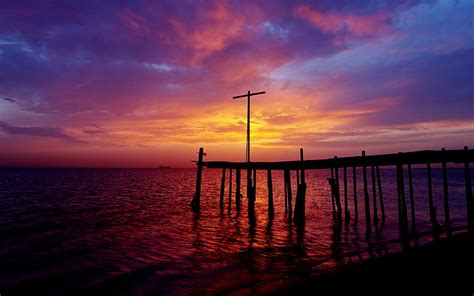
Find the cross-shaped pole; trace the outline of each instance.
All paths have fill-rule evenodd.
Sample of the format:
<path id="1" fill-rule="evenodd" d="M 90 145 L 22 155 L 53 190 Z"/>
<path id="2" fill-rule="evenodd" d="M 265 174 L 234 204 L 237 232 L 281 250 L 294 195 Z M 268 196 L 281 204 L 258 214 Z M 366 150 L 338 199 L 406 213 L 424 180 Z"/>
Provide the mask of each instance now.
<path id="1" fill-rule="evenodd" d="M 248 93 L 243 95 L 235 96 L 234 95 L 233 99 L 244 98 L 242 97 L 247 97 L 247 129 L 246 148 L 246 162 L 250 162 L 250 97 L 253 96 L 258 95 L 265 94 L 265 91 L 253 93 L 252 94 L 249 90 Z"/>

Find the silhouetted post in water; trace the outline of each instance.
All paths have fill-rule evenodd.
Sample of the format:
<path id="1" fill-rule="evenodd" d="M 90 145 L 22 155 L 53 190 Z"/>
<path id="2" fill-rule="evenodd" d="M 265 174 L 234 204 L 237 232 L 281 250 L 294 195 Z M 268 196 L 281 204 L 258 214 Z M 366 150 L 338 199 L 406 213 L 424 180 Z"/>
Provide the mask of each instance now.
<path id="1" fill-rule="evenodd" d="M 240 207 L 241 197 L 241 171 L 240 169 L 236 169 L 236 208 L 238 208 Z"/>
<path id="2" fill-rule="evenodd" d="M 406 201 L 405 197 L 404 180 L 403 166 L 401 162 L 397 165 L 397 171 L 398 195 L 398 200 L 399 208 L 398 206 L 399 214 L 399 223 L 403 238 L 404 237 L 406 237 L 408 233 L 407 227 L 408 223 Z"/>
<path id="3" fill-rule="evenodd" d="M 383 193 L 381 183 L 380 173 L 379 166 L 376 166 L 377 179 L 379 195 L 380 204 L 381 210 L 382 220 L 382 224 L 386 217 L 385 214 L 384 206 Z"/>
<path id="4" fill-rule="evenodd" d="M 335 166 L 335 178 L 334 182 L 335 188 L 335 197 L 337 210 L 337 214 L 339 218 L 341 217 L 342 213 L 342 207 L 340 198 L 339 179 L 339 174 L 337 162 L 337 156 L 335 156 L 336 165 Z"/>
<path id="5" fill-rule="evenodd" d="M 350 214 L 348 206 L 348 199 L 347 180 L 347 168 L 348 167 L 344 166 L 343 171 L 344 193 L 344 203 L 345 215 L 345 219 L 347 222 L 350 218 Z"/>
<path id="6" fill-rule="evenodd" d="M 253 212 L 255 208 L 256 194 L 256 189 L 257 177 L 257 173 L 256 169 L 253 169 L 253 184 L 249 185 L 251 186 L 252 206 L 252 210 Z"/>
<path id="7" fill-rule="evenodd" d="M 464 168 L 465 183 L 466 191 L 466 197 L 467 215 L 468 229 L 473 232 L 474 226 L 474 206 L 473 202 L 471 178 L 470 174 L 469 161 L 468 150 L 468 146 L 464 146 L 465 157 Z"/>
<path id="8" fill-rule="evenodd" d="M 365 206 L 366 226 L 368 230 L 371 228 L 370 210 L 369 199 L 368 187 L 367 182 L 367 171 L 365 161 L 365 151 L 362 151 L 363 165 L 363 172 L 364 192 L 364 200 Z"/>
<path id="9" fill-rule="evenodd" d="M 284 174 L 287 192 L 288 211 L 288 218 L 291 222 L 292 216 L 292 199 L 291 180 L 291 175 L 289 170 L 287 168 L 285 171 L 284 169 Z"/>
<path id="10" fill-rule="evenodd" d="M 284 185 L 284 198 L 285 200 L 284 199 L 285 205 L 285 214 L 288 210 L 288 197 L 287 184 L 286 175 L 284 172 L 283 176 L 284 182 L 283 181 Z"/>
<path id="11" fill-rule="evenodd" d="M 445 224 L 446 230 L 448 234 L 448 236 L 451 236 L 451 226 L 449 208 L 448 184 L 447 168 L 446 164 L 445 155 L 445 148 L 442 148 L 442 159 L 443 157 L 442 164 L 442 173 L 443 179 L 444 199 L 444 204 Z"/>
<path id="12" fill-rule="evenodd" d="M 373 165 L 371 168 L 372 183 L 373 201 L 373 218 L 374 224 L 376 224 L 378 223 L 377 204 L 376 198 L 377 200 L 376 191 L 376 185 L 375 172 L 375 168 Z"/>
<path id="13" fill-rule="evenodd" d="M 229 194 L 228 207 L 228 211 L 229 215 L 231 213 L 232 199 L 232 169 L 229 169 Z"/>
<path id="14" fill-rule="evenodd" d="M 267 178 L 268 196 L 268 212 L 270 217 L 273 217 L 274 213 L 273 191 L 272 184 L 272 177 L 271 170 L 267 170 Z"/>
<path id="15" fill-rule="evenodd" d="M 253 216 L 254 212 L 254 202 L 252 180 L 252 172 L 250 168 L 248 166 L 247 171 L 247 193 L 248 205 L 248 209 L 249 217 Z"/>
<path id="16" fill-rule="evenodd" d="M 331 193 L 331 195 L 332 211 L 334 217 L 336 215 L 335 200 L 335 195 L 333 181 L 334 183 L 334 170 L 335 169 L 331 168 L 331 177 L 329 178 L 328 179 L 330 187 Z"/>
<path id="17" fill-rule="evenodd" d="M 300 226 L 304 225 L 305 221 L 305 202 L 306 192 L 305 173 L 304 169 L 302 169 L 296 174 L 301 174 L 299 178 L 300 182 L 297 186 L 297 192 L 295 204 L 295 209 L 294 222 L 299 226 Z M 303 163 L 304 160 L 303 155 L 303 150 L 304 149 L 300 148 L 300 159 Z"/>
<path id="18" fill-rule="evenodd" d="M 412 173 L 412 169 L 411 164 L 408 164 L 408 170 L 409 184 L 410 200 L 412 227 L 415 227 L 416 225 L 415 209 L 414 196 L 413 186 Z"/>
<path id="19" fill-rule="evenodd" d="M 356 166 L 353 166 L 353 183 L 354 207 L 354 213 L 355 211 L 354 218 L 354 222 L 357 222 L 358 218 L 358 209 L 357 192 L 357 183 L 356 170 Z"/>
<path id="20" fill-rule="evenodd" d="M 433 227 L 434 234 L 434 238 L 438 238 L 439 225 L 437 219 L 436 212 L 436 208 L 435 208 L 433 199 L 432 182 L 431 165 L 428 161 L 427 166 L 428 187 L 429 202 L 430 218 L 431 223 Z"/>
<path id="21" fill-rule="evenodd" d="M 224 201 L 225 183 L 225 179 L 226 169 L 222 169 L 221 185 L 220 192 L 220 200 L 219 202 L 221 210 L 223 209 L 224 205 Z"/>
<path id="22" fill-rule="evenodd" d="M 197 165 L 197 169 L 196 186 L 195 194 L 192 199 L 191 206 L 194 211 L 198 211 L 200 207 L 200 202 L 201 186 L 203 159 L 204 152 L 202 147 L 200 147 Z"/>

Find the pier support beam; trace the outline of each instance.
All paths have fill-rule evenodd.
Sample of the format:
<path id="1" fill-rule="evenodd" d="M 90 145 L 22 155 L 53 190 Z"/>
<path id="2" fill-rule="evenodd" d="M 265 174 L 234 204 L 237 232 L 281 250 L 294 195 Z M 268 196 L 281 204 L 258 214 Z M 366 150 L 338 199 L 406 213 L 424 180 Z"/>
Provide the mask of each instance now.
<path id="1" fill-rule="evenodd" d="M 237 209 L 240 207 L 241 197 L 242 197 L 241 192 L 241 171 L 240 169 L 236 169 L 236 207 Z"/>
<path id="2" fill-rule="evenodd" d="M 334 182 L 335 186 L 335 190 L 334 194 L 336 203 L 337 213 L 338 218 L 341 218 L 342 214 L 342 208 L 340 196 L 339 177 L 339 173 L 337 161 L 337 156 L 335 156 L 336 165 L 335 166 L 335 178 Z"/>
<path id="3" fill-rule="evenodd" d="M 403 238 L 407 238 L 408 234 L 408 227 L 407 229 L 408 224 L 407 211 L 405 194 L 404 181 L 404 177 L 403 166 L 401 162 L 397 164 L 397 168 L 398 200 L 399 223 L 400 228 L 402 237 Z"/>
<path id="4" fill-rule="evenodd" d="M 446 162 L 445 157 L 445 148 L 442 148 L 443 159 L 442 164 L 443 187 L 444 199 L 443 198 L 444 204 L 443 202 L 444 207 L 445 221 L 445 227 L 449 237 L 450 236 L 452 235 L 451 230 L 451 225 L 449 207 L 448 179 Z"/>
<path id="5" fill-rule="evenodd" d="M 382 219 L 382 224 L 385 220 L 385 216 L 386 217 L 385 213 L 384 204 L 382 187 L 381 182 L 379 166 L 376 166 L 376 171 L 377 177 L 376 175 L 378 186 L 379 196 L 380 204 Z"/>
<path id="6" fill-rule="evenodd" d="M 358 208 L 357 191 L 357 187 L 356 166 L 353 166 L 353 187 L 354 205 L 354 222 L 357 223 L 358 219 Z"/>
<path id="7" fill-rule="evenodd" d="M 377 203 L 376 184 L 376 180 L 375 167 L 373 166 L 372 165 L 371 170 L 372 184 L 373 202 L 373 220 L 374 224 L 377 224 L 378 222 Z"/>
<path id="8" fill-rule="evenodd" d="M 291 181 L 291 177 L 290 170 L 284 170 L 284 176 L 286 187 L 287 200 L 288 208 L 288 218 L 290 222 L 292 218 L 292 196 Z"/>
<path id="9" fill-rule="evenodd" d="M 474 206 L 472 190 L 472 186 L 470 173 L 469 162 L 468 150 L 468 146 L 464 146 L 465 157 L 464 164 L 464 176 L 465 178 L 466 196 L 467 218 L 468 228 L 470 231 L 474 231 Z"/>
<path id="10" fill-rule="evenodd" d="M 272 181 L 272 175 L 271 170 L 267 170 L 267 178 L 268 196 L 268 211 L 269 217 L 273 217 L 274 215 L 274 207 Z"/>
<path id="11" fill-rule="evenodd" d="M 364 192 L 364 198 L 365 212 L 366 224 L 366 228 L 369 230 L 371 227 L 370 211 L 369 198 L 368 188 L 367 181 L 367 170 L 366 165 L 364 160 L 365 156 L 365 151 L 362 151 L 363 165 L 363 172 Z"/>
<path id="12" fill-rule="evenodd" d="M 297 226 L 303 226 L 305 223 L 305 208 L 306 188 L 307 186 L 305 180 L 305 173 L 304 169 L 299 170 L 301 171 L 297 171 L 297 174 L 300 174 L 300 177 L 297 179 L 301 182 L 297 184 L 297 192 L 295 204 L 295 210 L 294 221 Z M 304 162 L 303 154 L 303 150 L 301 147 L 300 152 L 300 160 Z"/>
<path id="13" fill-rule="evenodd" d="M 412 172 L 412 168 L 411 164 L 408 164 L 408 168 L 409 186 L 410 199 L 411 217 L 411 222 L 413 229 L 416 225 L 416 211 L 414 199 L 413 182 Z"/>
<path id="14" fill-rule="evenodd" d="M 228 211 L 229 215 L 231 213 L 232 203 L 232 169 L 229 169 L 229 192 L 228 207 Z"/>
<path id="15" fill-rule="evenodd" d="M 219 201 L 220 209 L 223 210 L 224 206 L 224 202 L 225 184 L 226 174 L 226 170 L 225 168 L 223 169 L 222 170 L 221 184 L 220 191 L 220 197 Z"/>
<path id="16" fill-rule="evenodd" d="M 335 194 L 334 177 L 334 168 L 331 168 L 330 177 L 328 180 L 330 187 L 331 196 L 332 212 L 334 217 L 336 216 L 335 199 Z"/>
<path id="17" fill-rule="evenodd" d="M 247 168 L 247 192 L 248 206 L 248 210 L 249 218 L 251 218 L 254 216 L 255 212 L 254 213 L 255 207 L 255 198 L 253 185 L 252 180 L 252 170 L 249 168 Z"/>
<path id="18" fill-rule="evenodd" d="M 195 194 L 191 202 L 191 206 L 194 211 L 198 211 L 200 208 L 200 204 L 201 186 L 202 172 L 203 162 L 203 158 L 204 152 L 202 147 L 200 147 L 198 157 L 197 166 L 196 187 Z"/>
<path id="19" fill-rule="evenodd" d="M 350 213 L 348 205 L 348 197 L 347 178 L 347 168 L 345 165 L 343 169 L 344 195 L 344 202 L 345 216 L 345 220 L 348 221 L 349 221 L 350 217 Z"/>
<path id="20" fill-rule="evenodd" d="M 437 220 L 436 208 L 434 205 L 433 197 L 432 182 L 431 163 L 427 163 L 427 169 L 428 189 L 428 199 L 429 203 L 430 219 L 433 229 L 433 236 L 434 238 L 438 238 L 439 232 L 439 224 Z"/>

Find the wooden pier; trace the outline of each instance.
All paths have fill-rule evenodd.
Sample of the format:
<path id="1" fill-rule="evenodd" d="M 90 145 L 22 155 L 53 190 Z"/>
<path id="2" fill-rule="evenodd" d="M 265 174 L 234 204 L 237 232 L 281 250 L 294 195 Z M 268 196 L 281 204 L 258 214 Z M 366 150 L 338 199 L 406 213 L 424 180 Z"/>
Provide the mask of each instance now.
<path id="1" fill-rule="evenodd" d="M 267 171 L 268 201 L 268 212 L 271 217 L 274 213 L 272 171 L 283 171 L 285 203 L 285 207 L 289 220 L 294 222 L 298 226 L 304 226 L 305 219 L 306 189 L 307 189 L 305 171 L 327 169 L 331 170 L 331 178 L 328 178 L 328 185 L 331 191 L 334 217 L 340 219 L 344 217 L 346 221 L 350 220 L 351 212 L 348 203 L 348 194 L 347 185 L 348 173 L 352 171 L 354 202 L 353 220 L 356 224 L 358 220 L 357 186 L 356 176 L 357 168 L 362 168 L 364 193 L 363 203 L 366 227 L 369 232 L 372 226 L 384 221 L 386 217 L 379 168 L 388 166 L 396 168 L 398 222 L 402 238 L 408 236 L 409 230 L 408 216 L 414 227 L 416 216 L 412 176 L 412 166 L 426 166 L 427 172 L 427 186 L 430 216 L 434 238 L 438 237 L 441 230 L 451 235 L 451 224 L 449 206 L 447 164 L 458 164 L 460 168 L 464 170 L 467 223 L 466 228 L 473 232 L 474 226 L 474 209 L 470 168 L 470 163 L 474 161 L 474 151 L 466 146 L 462 150 L 429 150 L 378 155 L 367 155 L 363 150 L 360 156 L 346 157 L 336 157 L 327 159 L 305 160 L 303 154 L 303 149 L 300 149 L 300 159 L 295 161 L 263 162 L 251 162 L 203 161 L 204 149 L 200 148 L 197 163 L 196 191 L 191 203 L 193 209 L 198 212 L 200 207 L 202 167 L 222 169 L 220 204 L 222 209 L 224 205 L 224 194 L 226 171 L 229 170 L 229 186 L 232 186 L 232 171 L 235 170 L 236 188 L 235 206 L 239 208 L 241 201 L 241 170 L 247 170 L 247 196 L 249 217 L 253 216 L 255 207 L 257 176 L 257 171 Z M 439 224 L 433 200 L 431 169 L 432 164 L 441 166 L 443 181 L 443 225 Z M 296 171 L 296 196 L 293 210 L 293 200 L 291 178 L 291 171 Z M 343 200 L 341 200 L 340 170 L 342 171 L 343 193 Z M 408 179 L 408 192 L 405 192 L 405 172 Z M 231 192 L 229 192 L 228 210 L 231 211 Z M 368 184 L 368 176 L 370 172 L 372 184 Z M 407 201 L 410 208 L 410 215 L 408 215 Z"/>

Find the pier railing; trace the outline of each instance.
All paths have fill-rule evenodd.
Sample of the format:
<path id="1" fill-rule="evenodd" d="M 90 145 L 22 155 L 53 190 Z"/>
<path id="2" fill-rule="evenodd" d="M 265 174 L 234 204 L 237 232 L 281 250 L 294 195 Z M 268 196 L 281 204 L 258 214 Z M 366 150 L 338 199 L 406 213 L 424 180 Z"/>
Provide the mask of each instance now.
<path id="1" fill-rule="evenodd" d="M 416 217 L 413 188 L 412 171 L 412 165 L 425 165 L 427 169 L 428 199 L 429 203 L 430 221 L 433 228 L 434 237 L 444 230 L 450 236 L 452 231 L 450 218 L 447 165 L 449 163 L 459 164 L 464 170 L 467 223 L 466 227 L 472 232 L 474 225 L 474 208 L 472 196 L 472 187 L 470 171 L 470 163 L 474 161 L 474 151 L 466 146 L 462 150 L 429 150 L 400 153 L 376 155 L 366 155 L 363 150 L 361 156 L 345 157 L 336 157 L 327 159 L 303 160 L 303 149 L 300 149 L 300 161 L 259 162 L 203 161 L 204 149 L 200 148 L 197 164 L 196 192 L 191 203 L 194 210 L 198 211 L 200 207 L 202 167 L 222 169 L 220 204 L 223 208 L 225 177 L 225 171 L 229 170 L 230 179 L 229 187 L 232 183 L 232 170 L 236 170 L 236 207 L 240 207 L 241 197 L 241 170 L 247 170 L 247 192 L 249 219 L 254 213 L 255 194 L 257 170 L 267 171 L 268 200 L 268 215 L 273 215 L 274 209 L 272 181 L 272 170 L 282 170 L 284 178 L 285 208 L 288 212 L 288 218 L 294 221 L 297 226 L 303 226 L 305 219 L 305 205 L 306 193 L 305 170 L 331 169 L 331 178 L 327 178 L 331 191 L 331 198 L 334 217 L 342 218 L 343 213 L 346 220 L 350 218 L 350 210 L 348 206 L 348 192 L 347 187 L 348 169 L 352 170 L 355 220 L 358 212 L 356 172 L 356 168 L 362 168 L 364 188 L 363 204 L 367 229 L 370 231 L 372 223 L 376 224 L 385 218 L 384 200 L 381 185 L 379 166 L 391 166 L 396 168 L 398 221 L 402 238 L 408 236 L 408 220 L 407 199 L 410 205 L 411 223 L 415 225 Z M 438 222 L 433 199 L 431 168 L 432 164 L 441 164 L 443 183 L 443 200 L 444 226 Z M 292 170 L 296 172 L 297 179 L 295 209 L 293 214 L 291 181 L 290 174 Z M 339 169 L 342 169 L 342 178 L 344 197 L 341 201 Z M 371 191 L 367 179 L 368 169 L 371 174 L 372 186 Z M 405 171 L 408 175 L 408 192 L 405 192 Z M 232 191 L 229 191 L 229 212 L 231 205 Z"/>

